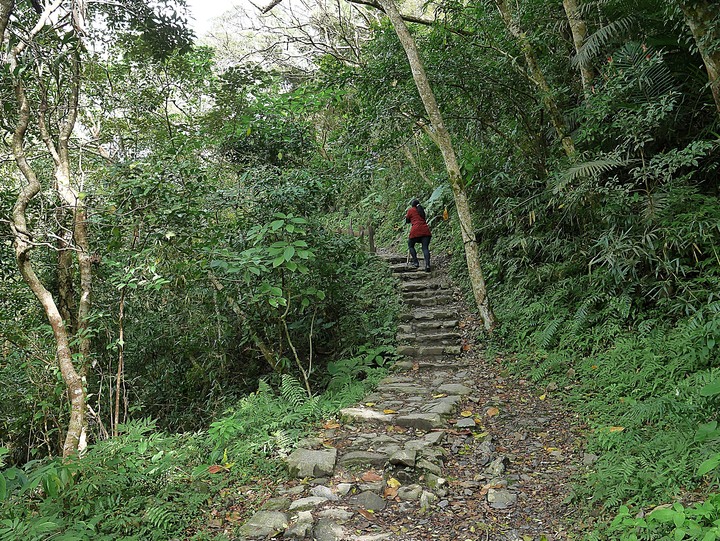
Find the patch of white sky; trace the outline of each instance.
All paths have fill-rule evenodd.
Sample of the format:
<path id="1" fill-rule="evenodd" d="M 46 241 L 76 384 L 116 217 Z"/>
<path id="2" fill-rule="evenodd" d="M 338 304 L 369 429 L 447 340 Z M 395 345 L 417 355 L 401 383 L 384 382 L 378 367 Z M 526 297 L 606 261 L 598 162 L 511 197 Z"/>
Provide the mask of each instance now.
<path id="1" fill-rule="evenodd" d="M 190 12 L 190 23 L 197 36 L 201 37 L 207 33 L 211 28 L 214 20 L 218 19 L 229 10 L 231 10 L 237 3 L 224 0 L 187 0 L 188 7 Z M 239 0 L 239 2 L 247 3 L 247 0 Z"/>

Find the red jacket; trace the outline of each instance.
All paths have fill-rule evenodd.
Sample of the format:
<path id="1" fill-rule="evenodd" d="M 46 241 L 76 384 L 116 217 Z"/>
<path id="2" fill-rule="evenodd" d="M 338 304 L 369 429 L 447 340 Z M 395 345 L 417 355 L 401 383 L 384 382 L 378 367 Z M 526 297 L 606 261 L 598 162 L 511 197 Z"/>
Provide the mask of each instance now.
<path id="1" fill-rule="evenodd" d="M 418 238 L 426 236 L 431 236 L 431 232 L 427 224 L 425 219 L 421 216 L 416 207 L 412 207 L 407 211 L 406 218 L 406 223 L 411 223 L 409 238 Z"/>

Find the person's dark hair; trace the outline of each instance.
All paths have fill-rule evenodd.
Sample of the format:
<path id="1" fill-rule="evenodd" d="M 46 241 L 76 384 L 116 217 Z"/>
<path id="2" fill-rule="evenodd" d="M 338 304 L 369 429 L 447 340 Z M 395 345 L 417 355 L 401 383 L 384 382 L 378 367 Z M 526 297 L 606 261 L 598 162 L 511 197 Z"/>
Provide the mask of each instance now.
<path id="1" fill-rule="evenodd" d="M 416 198 L 411 201 L 411 206 L 414 207 L 422 218 L 424 221 L 426 218 L 426 214 L 424 208 L 420 205 L 420 201 Z"/>

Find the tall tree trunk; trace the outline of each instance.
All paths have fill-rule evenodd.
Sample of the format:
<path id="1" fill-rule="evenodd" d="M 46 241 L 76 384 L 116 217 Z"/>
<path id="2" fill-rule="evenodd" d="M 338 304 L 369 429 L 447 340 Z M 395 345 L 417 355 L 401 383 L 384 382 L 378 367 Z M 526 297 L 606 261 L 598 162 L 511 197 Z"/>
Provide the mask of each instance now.
<path id="1" fill-rule="evenodd" d="M 75 368 L 70 343 L 70 336 L 56 303 L 51 294 L 43 284 L 35 272 L 29 255 L 34 247 L 32 236 L 28 228 L 26 212 L 28 206 L 41 190 L 42 186 L 35 173 L 27 161 L 24 149 L 24 138 L 30 119 L 30 109 L 21 81 L 16 84 L 16 95 L 19 106 L 19 118 L 13 138 L 13 153 L 17 164 L 27 183 L 20 191 L 12 212 L 11 228 L 14 238 L 14 246 L 17 264 L 22 276 L 42 306 L 53 331 L 56 347 L 56 357 L 64 381 L 68 390 L 71 406 L 70 419 L 62 453 L 64 458 L 77 451 L 83 438 L 85 424 L 86 394 L 81 377 Z"/>
<path id="2" fill-rule="evenodd" d="M 475 300 L 486 330 L 491 331 L 495 325 L 495 320 L 487 294 L 485 281 L 479 264 L 479 251 L 475 236 L 472 217 L 464 188 L 460 169 L 450 136 L 445 124 L 419 55 L 416 44 L 393 0 L 378 0 L 391 22 L 406 53 L 418 91 L 431 123 L 431 133 L 433 139 L 441 151 L 453 192 L 459 219 L 467 264 Z"/>
<path id="3" fill-rule="evenodd" d="M 42 306 L 53 331 L 56 347 L 56 359 L 68 391 L 70 403 L 70 417 L 62 452 L 64 458 L 84 448 L 86 433 L 86 391 L 81 371 L 76 366 L 71 343 L 76 343 L 82 366 L 89 357 L 90 345 L 88 334 L 88 323 L 92 269 L 88 246 L 86 209 L 78 193 L 71 185 L 69 142 L 77 117 L 80 80 L 79 50 L 70 53 L 70 75 L 60 93 L 66 93 L 66 99 L 59 109 L 63 115 L 57 131 L 57 143 L 53 139 L 47 126 L 48 108 L 43 95 L 36 111 L 32 112 L 23 80 L 19 77 L 13 80 L 18 117 L 12 141 L 12 150 L 17 165 L 27 184 L 20 189 L 14 206 L 10 225 L 13 235 L 16 260 L 22 276 Z M 72 241 L 72 253 L 76 253 L 80 277 L 80 296 L 75 317 L 67 317 L 75 322 L 76 334 L 70 332 L 56 301 L 35 272 L 31 259 L 31 252 L 36 246 L 31 232 L 28 228 L 27 209 L 31 202 L 41 191 L 42 185 L 35 171 L 27 160 L 24 145 L 31 118 L 37 118 L 41 136 L 55 165 L 55 185 L 57 193 L 72 218 L 72 238 L 67 237 L 67 241 Z M 14 72 L 25 49 L 42 29 L 57 6 L 46 5 L 36 24 L 25 39 L 17 43 L 8 56 L 10 74 Z M 61 259 L 59 271 L 63 282 L 71 274 L 69 261 Z M 46 86 L 40 94 L 48 93 Z"/>
<path id="4" fill-rule="evenodd" d="M 718 7 L 717 2 L 708 0 L 680 0 L 680 6 L 684 14 L 685 20 L 692 33 L 706 68 L 712 93 L 718 114 L 720 114 L 720 48 L 710 49 L 710 42 L 716 43 L 720 38 L 717 30 L 713 31 L 711 24 L 713 20 L 718 18 Z"/>
<path id="5" fill-rule="evenodd" d="M 525 58 L 528 70 L 529 79 L 538 87 L 544 107 L 550 117 L 553 126 L 567 156 L 572 158 L 576 153 L 573 141 L 569 134 L 569 130 L 542 70 L 540 69 L 535 52 L 527 36 L 515 20 L 507 0 L 494 0 L 503 21 L 508 31 L 518 42 Z"/>
<path id="6" fill-rule="evenodd" d="M 587 38 L 587 26 L 579 11 L 577 0 L 563 0 L 563 4 L 572 34 L 576 55 L 579 53 Z M 590 93 L 591 89 L 591 84 L 594 77 L 594 72 L 591 66 L 584 62 L 581 62 L 579 67 L 583 89 L 586 95 Z"/>

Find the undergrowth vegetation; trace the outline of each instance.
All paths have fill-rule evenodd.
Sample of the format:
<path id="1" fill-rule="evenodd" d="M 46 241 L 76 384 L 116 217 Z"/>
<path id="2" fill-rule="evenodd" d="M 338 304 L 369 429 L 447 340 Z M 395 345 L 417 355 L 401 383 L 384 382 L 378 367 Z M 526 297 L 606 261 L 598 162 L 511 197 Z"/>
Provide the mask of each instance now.
<path id="1" fill-rule="evenodd" d="M 122 425 L 120 436 L 94 444 L 81 459 L 51 459 L 30 461 L 23 466 L 6 468 L 0 472 L 0 541 L 37 541 L 51 539 L 62 541 L 141 540 L 194 539 L 231 539 L 220 533 L 207 531 L 207 516 L 213 505 L 227 505 L 228 494 L 234 494 L 231 504 L 238 509 L 252 509 L 253 500 L 232 487 L 253 486 L 252 491 L 259 491 L 264 483 L 275 482 L 287 475 L 279 458 L 290 452 L 300 438 L 318 422 L 336 414 L 341 408 L 358 400 L 384 376 L 393 357 L 389 348 L 365 349 L 356 357 L 336 362 L 325 393 L 309 397 L 301 382 L 289 375 L 282 376 L 276 389 L 262 379 L 257 390 L 241 399 L 205 431 L 181 434 L 168 434 L 159 430 L 154 420 L 142 419 Z M 8 451 L 0 447 L 0 468 Z"/>

